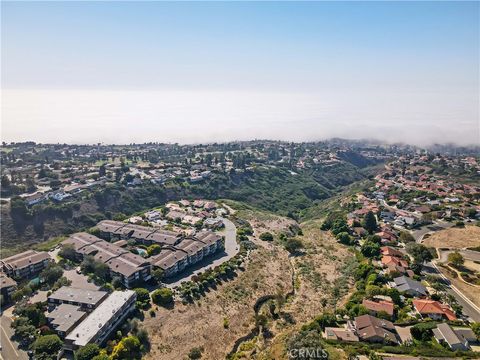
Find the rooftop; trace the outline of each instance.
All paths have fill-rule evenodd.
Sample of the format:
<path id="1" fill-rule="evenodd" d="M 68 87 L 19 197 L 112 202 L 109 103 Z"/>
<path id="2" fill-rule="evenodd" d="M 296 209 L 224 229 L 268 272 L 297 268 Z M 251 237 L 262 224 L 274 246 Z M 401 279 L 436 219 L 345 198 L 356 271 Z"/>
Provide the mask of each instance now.
<path id="1" fill-rule="evenodd" d="M 63 286 L 47 298 L 52 299 L 63 301 L 73 301 L 77 303 L 88 304 L 95 306 L 101 301 L 108 295 L 105 291 L 94 290 L 90 290 L 78 288 L 73 287 Z"/>
<path id="2" fill-rule="evenodd" d="M 136 296 L 136 292 L 129 290 L 124 291 L 115 291 L 104 301 L 82 322 L 66 337 L 66 339 L 74 342 L 78 346 L 84 346 L 91 342 L 91 341 L 99 331 L 101 329 L 114 317 L 122 310 L 122 306 L 130 300 L 131 298 Z"/>

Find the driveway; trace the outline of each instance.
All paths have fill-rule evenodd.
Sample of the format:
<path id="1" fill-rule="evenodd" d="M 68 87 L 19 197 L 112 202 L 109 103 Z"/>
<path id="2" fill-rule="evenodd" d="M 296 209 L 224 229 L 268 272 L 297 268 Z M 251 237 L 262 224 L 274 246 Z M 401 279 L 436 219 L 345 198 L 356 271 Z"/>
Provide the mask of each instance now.
<path id="1" fill-rule="evenodd" d="M 81 274 L 77 274 L 75 269 L 71 269 L 73 270 L 65 270 L 64 272 L 64 276 L 68 279 L 72 281 L 71 285 L 69 286 L 73 287 L 80 288 L 88 290 L 97 290 L 100 288 L 92 282 L 88 282 L 88 278 L 85 275 Z"/>
<path id="2" fill-rule="evenodd" d="M 236 240 L 236 234 L 237 232 L 236 227 L 233 222 L 225 218 L 221 218 L 225 226 L 226 227 L 217 233 L 225 237 L 225 244 L 224 251 L 215 254 L 204 259 L 198 263 L 186 269 L 181 273 L 169 279 L 165 284 L 166 287 L 173 288 L 179 286 L 182 282 L 189 281 L 193 276 L 206 270 L 218 266 L 232 258 L 240 252 L 240 247 Z"/>

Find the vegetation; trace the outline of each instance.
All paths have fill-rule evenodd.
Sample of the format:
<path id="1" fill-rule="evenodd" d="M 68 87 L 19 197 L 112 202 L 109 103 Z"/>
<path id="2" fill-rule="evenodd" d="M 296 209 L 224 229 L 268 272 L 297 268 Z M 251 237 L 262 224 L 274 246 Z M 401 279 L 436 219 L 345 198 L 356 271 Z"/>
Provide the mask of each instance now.
<path id="1" fill-rule="evenodd" d="M 46 336 L 41 336 L 34 342 L 33 347 L 35 354 L 36 358 L 40 360 L 56 360 L 58 352 L 62 349 L 63 343 L 61 339 L 56 335 L 44 335 Z"/>
<path id="2" fill-rule="evenodd" d="M 139 339 L 135 336 L 131 335 L 122 339 L 114 348 L 110 357 L 111 360 L 140 360 L 142 356 L 141 349 L 141 343 Z"/>
<path id="3" fill-rule="evenodd" d="M 162 288 L 154 291 L 151 295 L 152 300 L 155 304 L 163 306 L 168 306 L 172 304 L 173 302 L 173 293 L 171 289 L 167 288 Z"/>
<path id="4" fill-rule="evenodd" d="M 96 356 L 100 354 L 100 349 L 98 345 L 92 343 L 78 349 L 75 353 L 75 360 L 90 360 L 94 358 Z"/>
<path id="5" fill-rule="evenodd" d="M 137 308 L 143 309 L 147 309 L 150 305 L 150 294 L 148 290 L 144 288 L 135 288 L 134 291 L 136 292 L 137 296 L 136 304 Z"/>
<path id="6" fill-rule="evenodd" d="M 274 237 L 273 236 L 270 232 L 265 232 L 261 234 L 260 234 L 259 238 L 261 239 L 259 240 L 266 241 L 273 241 Z"/>
<path id="7" fill-rule="evenodd" d="M 433 258 L 432 252 L 425 246 L 421 244 L 415 243 L 408 243 L 406 247 L 407 252 L 412 256 L 415 263 L 420 264 L 431 261 Z"/>
<path id="8" fill-rule="evenodd" d="M 448 262 L 452 264 L 453 266 L 458 267 L 459 267 L 464 264 L 464 257 L 457 251 L 448 254 Z"/>

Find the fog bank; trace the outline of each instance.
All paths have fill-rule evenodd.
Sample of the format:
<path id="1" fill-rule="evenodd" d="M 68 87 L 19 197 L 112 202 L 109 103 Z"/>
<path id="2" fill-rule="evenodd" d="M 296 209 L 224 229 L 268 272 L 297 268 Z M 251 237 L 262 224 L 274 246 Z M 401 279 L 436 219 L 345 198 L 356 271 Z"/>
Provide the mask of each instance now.
<path id="1" fill-rule="evenodd" d="M 2 90 L 2 141 L 25 141 L 30 140 L 47 143 L 123 143 L 156 141 L 185 143 L 218 142 L 259 138 L 293 141 L 310 141 L 336 137 L 351 139 L 374 138 L 391 142 L 398 141 L 419 145 L 453 142 L 463 145 L 480 143 L 479 102 L 478 93 L 443 92 L 379 91 L 375 93 L 349 90 L 340 90 L 318 93 L 284 93 L 233 91 L 119 91 L 97 90 Z"/>

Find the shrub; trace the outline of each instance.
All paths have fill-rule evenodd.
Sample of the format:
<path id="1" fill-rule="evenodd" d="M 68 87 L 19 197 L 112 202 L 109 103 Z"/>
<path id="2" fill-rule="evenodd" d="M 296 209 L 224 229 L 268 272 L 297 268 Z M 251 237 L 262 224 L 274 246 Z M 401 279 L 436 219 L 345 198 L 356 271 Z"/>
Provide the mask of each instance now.
<path id="1" fill-rule="evenodd" d="M 96 356 L 100 354 L 100 349 L 98 345 L 93 343 L 92 343 L 78 349 L 75 353 L 75 360 L 90 360 Z"/>
<path id="2" fill-rule="evenodd" d="M 137 304 L 141 309 L 145 309 L 146 308 L 150 305 L 150 295 L 147 289 L 143 288 L 135 288 L 134 291 L 136 292 L 137 296 Z"/>
<path id="3" fill-rule="evenodd" d="M 273 236 L 270 232 L 265 232 L 263 233 L 259 236 L 260 240 L 265 241 L 273 241 L 274 237 Z"/>
<path id="4" fill-rule="evenodd" d="M 198 347 L 194 347 L 189 351 L 188 356 L 189 359 L 194 360 L 201 359 L 203 351 L 203 349 Z"/>
<path id="5" fill-rule="evenodd" d="M 290 253 L 292 254 L 296 253 L 299 249 L 303 248 L 303 245 L 301 241 L 297 239 L 288 239 L 285 245 L 285 249 Z"/>
<path id="6" fill-rule="evenodd" d="M 228 318 L 224 318 L 223 321 L 223 326 L 225 329 L 229 328 L 229 320 Z"/>
<path id="7" fill-rule="evenodd" d="M 169 305 L 173 303 L 173 293 L 171 289 L 167 288 L 162 288 L 154 291 L 151 295 L 152 300 L 155 304 L 163 306 L 165 306 Z"/>

